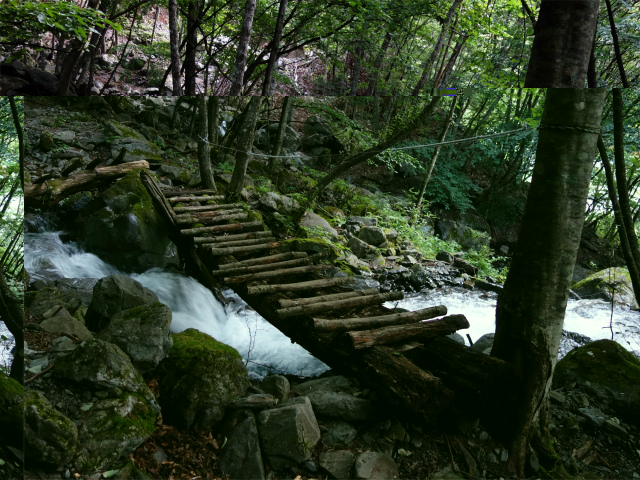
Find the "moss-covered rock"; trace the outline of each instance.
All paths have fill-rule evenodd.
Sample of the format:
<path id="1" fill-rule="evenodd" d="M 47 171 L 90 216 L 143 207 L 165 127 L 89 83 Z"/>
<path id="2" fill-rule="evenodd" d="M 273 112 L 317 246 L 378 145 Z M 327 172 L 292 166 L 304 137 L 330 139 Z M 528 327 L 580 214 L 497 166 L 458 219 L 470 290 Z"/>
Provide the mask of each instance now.
<path id="1" fill-rule="evenodd" d="M 340 249 L 333 243 L 325 239 L 317 237 L 313 237 L 309 238 L 296 238 L 283 241 L 283 245 L 288 247 L 292 251 L 323 253 L 326 255 L 329 260 L 335 259 L 336 257 L 340 256 Z"/>
<path id="2" fill-rule="evenodd" d="M 23 426 L 24 393 L 22 385 L 15 380 L 8 377 L 0 371 L 0 440 L 4 444 L 11 445 L 22 450 L 22 436 L 18 432 L 22 432 Z"/>
<path id="3" fill-rule="evenodd" d="M 164 221 L 157 212 L 147 191 L 140 179 L 139 171 L 132 171 L 117 182 L 83 209 L 75 223 L 75 233 L 84 248 L 124 271 L 144 271 L 153 267 L 163 267 L 179 264 L 177 248 L 169 239 Z"/>
<path id="4" fill-rule="evenodd" d="M 611 267 L 592 274 L 573 285 L 573 290 L 583 298 L 599 298 L 610 301 L 612 293 L 615 302 L 628 304 L 637 308 L 638 304 L 635 298 L 628 270 L 623 267 Z"/>
<path id="5" fill-rule="evenodd" d="M 609 340 L 598 340 L 573 350 L 557 364 L 554 375 L 553 382 L 555 388 L 577 382 L 584 384 L 588 382 L 603 395 L 611 397 L 611 404 L 617 411 L 621 418 L 640 426 L 640 361 L 616 342 Z"/>
<path id="6" fill-rule="evenodd" d="M 232 401 L 244 395 L 249 384 L 247 371 L 237 350 L 219 342 L 212 337 L 195 329 L 188 329 L 173 336 L 173 346 L 168 356 L 159 367 L 160 402 L 162 406 L 164 422 L 182 428 L 192 428 L 208 430 L 222 419 L 227 405 Z"/>
<path id="7" fill-rule="evenodd" d="M 29 314 L 38 320 L 49 317 L 56 313 L 61 309 L 65 309 L 69 314 L 73 315 L 78 310 L 82 303 L 81 298 L 76 292 L 49 287 L 33 292 L 28 292 L 25 296 L 25 307 L 29 310 Z"/>
<path id="8" fill-rule="evenodd" d="M 57 467 L 69 463 L 75 454 L 78 443 L 78 431 L 75 423 L 52 406 L 42 393 L 28 389 L 25 393 L 25 415 L 24 432 L 27 464 Z"/>

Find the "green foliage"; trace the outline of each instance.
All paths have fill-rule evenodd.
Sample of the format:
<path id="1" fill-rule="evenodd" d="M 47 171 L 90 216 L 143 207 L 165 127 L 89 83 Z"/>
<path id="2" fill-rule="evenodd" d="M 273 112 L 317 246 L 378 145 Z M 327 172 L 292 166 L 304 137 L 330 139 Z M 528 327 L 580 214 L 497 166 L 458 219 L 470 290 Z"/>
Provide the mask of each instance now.
<path id="1" fill-rule="evenodd" d="M 502 260 L 506 260 L 506 257 L 498 256 L 499 257 L 494 256 L 493 250 L 486 245 L 482 245 L 477 249 L 471 249 L 463 253 L 463 258 L 478 268 L 478 277 L 485 277 L 490 276 L 500 283 L 504 283 L 508 271 L 507 266 L 497 270 L 493 265 L 494 262 Z"/>

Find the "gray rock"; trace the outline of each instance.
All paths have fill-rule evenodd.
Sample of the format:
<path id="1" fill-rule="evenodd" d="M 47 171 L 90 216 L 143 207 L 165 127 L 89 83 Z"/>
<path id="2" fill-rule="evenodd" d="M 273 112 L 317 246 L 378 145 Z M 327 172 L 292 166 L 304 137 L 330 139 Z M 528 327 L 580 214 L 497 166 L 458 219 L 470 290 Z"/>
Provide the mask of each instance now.
<path id="1" fill-rule="evenodd" d="M 172 313 L 168 306 L 161 303 L 155 303 L 147 305 L 142 305 L 121 311 L 112 317 L 106 327 L 100 332 L 100 338 L 118 346 L 128 355 L 136 368 L 142 373 L 146 373 L 154 369 L 168 354 L 172 346 L 173 342 L 170 332 L 170 326 L 172 318 Z"/>
<path id="2" fill-rule="evenodd" d="M 54 135 L 54 139 L 58 140 L 65 143 L 68 143 L 74 140 L 76 136 L 75 132 L 67 130 L 68 131 L 63 131 L 55 133 Z"/>
<path id="3" fill-rule="evenodd" d="M 414 265 L 418 263 L 418 261 L 414 256 L 410 255 L 404 255 L 402 260 L 400 263 L 405 266 L 410 266 Z"/>
<path id="4" fill-rule="evenodd" d="M 56 96 L 59 84 L 58 78 L 54 75 L 45 71 L 36 69 L 27 71 L 27 80 L 31 81 L 31 86 L 30 90 L 36 90 L 29 92 L 34 95 L 49 96 Z"/>
<path id="5" fill-rule="evenodd" d="M 552 390 L 549 392 L 549 396 L 551 400 L 559 404 L 564 404 L 566 400 L 564 395 L 560 392 L 556 390 Z"/>
<path id="6" fill-rule="evenodd" d="M 338 420 L 331 420 L 326 423 L 325 426 L 328 430 L 323 436 L 323 442 L 325 445 L 335 447 L 346 446 L 352 442 L 357 435 L 357 430 L 350 424 L 346 422 Z"/>
<path id="7" fill-rule="evenodd" d="M 608 418 L 609 417 L 599 409 L 594 407 L 590 408 L 579 408 L 578 410 L 582 415 L 593 423 L 597 427 L 602 427 Z"/>
<path id="8" fill-rule="evenodd" d="M 73 350 L 77 347 L 75 343 L 69 337 L 65 336 L 62 336 L 52 340 L 51 344 L 50 349 L 54 351 L 68 351 Z"/>
<path id="9" fill-rule="evenodd" d="M 390 480 L 397 479 L 399 475 L 398 468 L 394 460 L 390 455 L 383 453 L 368 451 L 359 455 L 355 461 L 355 473 L 354 478 L 359 479 L 369 479 Z"/>
<path id="10" fill-rule="evenodd" d="M 328 233 L 333 236 L 337 236 L 338 232 L 323 218 L 313 212 L 307 211 L 302 218 L 300 224 L 301 226 L 313 229 L 315 227 L 320 228 Z"/>
<path id="11" fill-rule="evenodd" d="M 118 58 L 114 55 L 104 53 L 106 54 L 103 54 L 97 58 L 97 63 L 102 66 L 111 67 L 111 68 L 115 66 L 118 62 Z"/>
<path id="12" fill-rule="evenodd" d="M 29 313 L 36 319 L 41 319 L 46 318 L 45 313 L 49 317 L 53 316 L 58 311 L 63 308 L 68 311 L 73 316 L 82 304 L 79 295 L 74 292 L 63 291 L 56 288 L 46 287 L 34 292 L 28 292 L 25 296 L 25 307 L 29 309 Z"/>
<path id="13" fill-rule="evenodd" d="M 398 237 L 399 236 L 398 232 L 394 229 L 386 229 L 385 227 L 384 231 L 386 238 L 389 242 L 391 242 L 395 241 Z"/>
<path id="14" fill-rule="evenodd" d="M 359 233 L 358 238 L 363 241 L 369 245 L 377 246 L 382 244 L 386 241 L 386 237 L 383 229 L 379 227 L 366 226 L 361 229 Z"/>
<path id="15" fill-rule="evenodd" d="M 355 391 L 355 388 L 349 379 L 343 376 L 338 375 L 336 376 L 326 377 L 301 383 L 292 389 L 292 392 L 298 395 L 307 395 L 308 393 L 325 391 L 336 392 L 351 392 Z"/>
<path id="16" fill-rule="evenodd" d="M 603 423 L 603 428 L 610 433 L 620 436 L 622 438 L 626 438 L 628 434 L 627 430 L 621 425 L 613 419 L 609 418 Z"/>
<path id="17" fill-rule="evenodd" d="M 452 333 L 454 334 L 445 335 L 449 338 L 450 338 L 458 343 L 464 345 L 465 343 L 465 341 L 461 334 L 456 333 Z"/>
<path id="18" fill-rule="evenodd" d="M 80 322 L 71 316 L 65 309 L 61 309 L 58 314 L 41 322 L 40 326 L 44 331 L 51 332 L 63 333 L 78 337 L 82 341 L 93 339 L 93 336 L 89 330 Z"/>
<path id="19" fill-rule="evenodd" d="M 289 197 L 272 192 L 268 192 L 265 196 L 260 197 L 259 201 L 260 205 L 269 210 L 277 212 L 283 215 L 291 215 L 294 211 L 299 209 L 300 207 L 296 200 Z"/>
<path id="20" fill-rule="evenodd" d="M 629 274 L 627 269 L 623 267 L 611 267 L 592 274 L 572 286 L 576 294 L 585 299 L 596 298 L 601 298 L 611 302 L 611 291 L 613 291 L 613 300 L 618 303 L 623 303 L 638 308 L 638 304 L 633 291 Z"/>
<path id="21" fill-rule="evenodd" d="M 185 185 L 189 183 L 191 175 L 186 169 L 170 165 L 162 164 L 157 171 L 158 174 L 165 176 L 169 179 L 176 185 Z"/>
<path id="22" fill-rule="evenodd" d="M 270 456 L 283 457 L 299 463 L 310 458 L 313 449 L 320 439 L 320 431 L 309 399 L 304 396 L 289 402 L 285 405 L 274 409 L 261 412 L 258 417 L 258 426 L 261 443 L 264 453 Z"/>
<path id="23" fill-rule="evenodd" d="M 280 404 L 288 400 L 290 391 L 290 384 L 286 377 L 279 375 L 269 375 L 263 379 L 260 386 L 265 392 L 273 395 Z"/>
<path id="24" fill-rule="evenodd" d="M 359 258 L 364 258 L 368 255 L 376 252 L 375 247 L 371 246 L 365 242 L 355 237 L 351 237 L 348 242 L 348 246 L 355 255 Z"/>
<path id="25" fill-rule="evenodd" d="M 486 220 L 470 211 L 468 211 L 463 214 L 450 210 L 441 210 L 435 226 L 435 232 L 441 239 L 445 240 L 454 241 L 461 245 L 464 250 L 474 249 L 475 251 L 483 246 L 489 246 L 491 229 Z"/>
<path id="26" fill-rule="evenodd" d="M 259 440 L 258 432 L 255 418 L 251 412 L 245 410 L 241 410 L 233 414 L 233 421 L 237 422 L 230 435 L 226 446 L 220 453 L 220 465 L 225 474 L 229 475 L 233 479 L 245 479 L 249 480 L 258 479 L 264 479 L 265 475 Z"/>
<path id="27" fill-rule="evenodd" d="M 273 407 L 278 403 L 277 399 L 271 394 L 259 393 L 246 396 L 233 401 L 229 405 L 230 407 L 239 409 L 262 410 Z"/>
<path id="28" fill-rule="evenodd" d="M 78 431 L 75 423 L 52 406 L 42 393 L 32 390 L 25 390 L 25 413 L 24 436 L 26 451 L 26 460 L 31 463 L 49 466 L 58 466 L 69 463 L 75 454 L 78 443 Z"/>
<path id="29" fill-rule="evenodd" d="M 310 400 L 317 415 L 332 418 L 349 421 L 356 421 L 372 419 L 376 417 L 376 410 L 373 404 L 370 400 L 357 397 L 345 392 L 316 391 L 308 393 L 307 396 Z"/>
<path id="30" fill-rule="evenodd" d="M 53 137 L 52 133 L 48 131 L 45 131 L 41 133 L 39 141 L 39 147 L 42 151 L 47 152 L 51 151 L 52 150 L 54 146 L 53 141 Z"/>
<path id="31" fill-rule="evenodd" d="M 319 457 L 319 464 L 322 469 L 328 473 L 331 478 L 338 479 L 348 479 L 350 470 L 354 459 L 354 454 L 348 450 L 341 450 L 337 451 L 330 451 L 322 452 Z"/>
<path id="32" fill-rule="evenodd" d="M 99 280 L 94 287 L 93 294 L 93 298 L 85 316 L 85 322 L 88 328 L 94 331 L 99 331 L 106 327 L 111 317 L 123 310 L 144 305 L 148 305 L 158 302 L 156 294 L 132 278 L 122 275 L 110 275 Z"/>
<path id="33" fill-rule="evenodd" d="M 369 226 L 376 227 L 378 222 L 377 218 L 357 216 L 351 216 L 347 218 L 346 223 L 348 225 L 352 224 L 362 226 Z"/>
<path id="34" fill-rule="evenodd" d="M 219 342 L 210 336 L 192 328 L 173 335 L 173 346 L 168 356 L 158 367 L 159 376 L 160 398 L 165 423 L 181 428 L 191 428 L 209 430 L 222 419 L 229 404 L 244 395 L 249 384 L 248 372 L 237 350 Z"/>
<path id="35" fill-rule="evenodd" d="M 440 251 L 436 256 L 436 260 L 444 261 L 448 263 L 453 263 L 454 259 L 453 255 L 451 253 L 444 251 Z"/>
<path id="36" fill-rule="evenodd" d="M 492 348 L 494 341 L 495 333 L 489 333 L 481 336 L 470 348 L 472 350 L 476 352 L 482 352 L 489 348 Z"/>
<path id="37" fill-rule="evenodd" d="M 464 480 L 465 478 L 460 474 L 454 471 L 451 466 L 447 466 L 441 470 L 429 476 L 429 480 Z"/>
<path id="38" fill-rule="evenodd" d="M 63 279 L 57 280 L 55 284 L 56 288 L 62 291 L 66 291 L 73 292 L 78 295 L 82 303 L 82 305 L 89 306 L 93 297 L 93 289 L 98 280 L 95 278 L 65 278 Z"/>

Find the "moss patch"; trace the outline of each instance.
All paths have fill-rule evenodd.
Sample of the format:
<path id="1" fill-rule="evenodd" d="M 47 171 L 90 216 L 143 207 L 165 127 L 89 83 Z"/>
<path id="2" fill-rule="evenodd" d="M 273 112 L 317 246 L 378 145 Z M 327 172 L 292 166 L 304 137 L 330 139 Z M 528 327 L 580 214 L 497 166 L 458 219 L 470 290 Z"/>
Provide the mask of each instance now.
<path id="1" fill-rule="evenodd" d="M 22 441 L 17 439 L 15 433 L 21 431 L 23 427 L 23 416 L 24 394 L 23 388 L 21 384 L 5 375 L 4 373 L 0 372 L 0 438 L 3 443 L 7 443 L 13 445 L 18 441 L 20 449 L 22 446 Z"/>
<path id="2" fill-rule="evenodd" d="M 170 352 L 169 356 L 176 366 L 186 371 L 190 369 L 196 364 L 204 363 L 213 361 L 222 354 L 237 359 L 242 359 L 237 350 L 216 340 L 212 337 L 195 329 L 188 329 L 184 331 L 173 335 L 173 346 Z"/>

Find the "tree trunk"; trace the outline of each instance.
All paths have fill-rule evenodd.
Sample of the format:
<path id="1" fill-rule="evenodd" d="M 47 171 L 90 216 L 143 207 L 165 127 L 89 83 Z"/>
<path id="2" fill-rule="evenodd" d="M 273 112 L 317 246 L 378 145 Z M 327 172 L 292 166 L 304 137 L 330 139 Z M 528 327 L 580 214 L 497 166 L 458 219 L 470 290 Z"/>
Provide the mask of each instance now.
<path id="1" fill-rule="evenodd" d="M 246 0 L 244 16 L 239 38 L 238 48 L 235 61 L 232 84 L 228 95 L 236 96 L 241 95 L 244 81 L 244 72 L 246 67 L 248 47 L 251 35 L 253 19 L 256 7 L 256 0 Z"/>
<path id="2" fill-rule="evenodd" d="M 592 45 L 596 30 L 599 4 L 599 0 L 578 0 L 571 2 L 555 0 L 542 0 L 539 16 L 535 29 L 535 36 L 525 81 L 525 88 L 558 87 L 584 88 Z"/>
<path id="3" fill-rule="evenodd" d="M 190 0 L 188 4 L 186 42 L 186 46 L 184 66 L 185 78 L 185 96 L 196 96 L 196 63 L 197 27 L 199 23 L 198 16 L 201 9 L 200 3 L 196 0 Z"/>
<path id="4" fill-rule="evenodd" d="M 242 127 L 239 134 L 238 145 L 239 152 L 236 156 L 236 162 L 231 180 L 226 193 L 235 194 L 239 194 L 242 190 L 247 167 L 249 160 L 250 150 L 252 147 L 259 110 L 262 103 L 263 97 L 252 97 L 247 107 L 245 116 Z M 253 0 L 248 0 L 248 4 Z M 255 0 L 253 5 L 255 9 Z"/>
<path id="5" fill-rule="evenodd" d="M 219 122 L 218 118 L 219 114 L 219 98 L 216 96 L 210 96 L 208 103 L 208 123 L 210 151 L 210 163 L 216 160 L 217 156 L 216 148 L 218 143 L 219 129 Z"/>
<path id="6" fill-rule="evenodd" d="M 376 92 L 377 82 L 380 72 L 381 66 L 391 41 L 392 35 L 390 31 L 387 31 L 381 47 L 380 51 L 375 59 L 372 71 L 372 75 L 369 81 L 366 96 L 373 96 Z"/>
<path id="7" fill-rule="evenodd" d="M 350 89 L 349 96 L 355 96 L 357 93 L 361 68 L 363 52 L 363 48 L 361 42 L 357 42 L 353 53 L 354 57 L 354 62 L 352 70 L 350 85 Z"/>
<path id="8" fill-rule="evenodd" d="M 281 151 L 286 131 L 286 127 L 288 123 L 289 115 L 293 105 L 293 101 L 291 96 L 285 96 L 283 101 L 279 124 L 274 145 L 272 150 L 271 155 L 275 156 L 279 156 Z M 269 160 L 269 168 L 271 169 L 273 166 L 273 160 L 271 157 Z"/>
<path id="9" fill-rule="evenodd" d="M 22 115 L 20 115 L 15 100 L 14 96 L 8 96 L 9 101 L 15 128 L 18 137 L 19 159 L 19 167 L 20 183 L 24 192 L 24 138 L 22 124 L 24 116 L 24 106 L 22 109 Z"/>
<path id="10" fill-rule="evenodd" d="M 210 189 L 216 192 L 216 187 L 213 176 L 210 157 L 209 146 L 208 127 L 207 114 L 206 98 L 205 95 L 198 97 L 199 120 L 198 156 L 199 168 L 203 186 L 206 189 Z"/>
<path id="11" fill-rule="evenodd" d="M 493 411 L 486 413 L 494 435 L 509 445 L 509 467 L 518 476 L 523 478 L 530 433 L 545 432 L 546 426 L 540 414 L 548 394 L 557 357 L 572 274 L 580 242 L 587 196 L 605 96 L 605 89 L 549 89 L 541 121 L 534 171 L 516 249 L 504 288 L 499 298 L 496 313 L 496 334 L 492 355 L 513 364 L 523 382 L 522 388 L 514 392 L 512 398 L 495 399 Z"/>
<path id="12" fill-rule="evenodd" d="M 177 24 L 178 22 L 178 15 L 177 0 L 169 0 L 169 24 L 170 38 L 171 60 L 172 84 L 172 92 L 173 96 L 181 96 L 180 65 L 180 61 L 179 44 Z"/>
<path id="13" fill-rule="evenodd" d="M 277 20 L 275 32 L 272 41 L 270 54 L 265 73 L 265 77 L 263 83 L 262 96 L 269 96 L 272 94 L 273 82 L 273 73 L 278 57 L 278 52 L 283 30 L 287 4 L 287 0 L 280 0 L 279 10 Z"/>
<path id="14" fill-rule="evenodd" d="M 627 80 L 621 53 L 620 48 L 615 22 L 610 0 L 605 0 L 607 8 L 608 15 L 612 37 L 612 40 L 614 48 L 615 56 L 619 71 L 622 85 L 625 88 L 629 88 L 629 84 Z"/>

